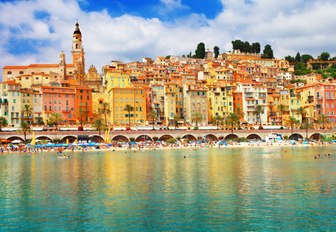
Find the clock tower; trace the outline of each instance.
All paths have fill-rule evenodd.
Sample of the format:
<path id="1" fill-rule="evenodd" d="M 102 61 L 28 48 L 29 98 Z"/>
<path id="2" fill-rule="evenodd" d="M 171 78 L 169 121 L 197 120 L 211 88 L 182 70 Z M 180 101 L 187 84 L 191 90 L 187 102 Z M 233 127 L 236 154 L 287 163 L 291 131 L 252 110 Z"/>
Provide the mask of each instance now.
<path id="1" fill-rule="evenodd" d="M 76 70 L 76 74 L 75 75 L 76 79 L 80 81 L 80 82 L 84 79 L 85 73 L 85 62 L 84 55 L 85 55 L 83 46 L 82 41 L 82 36 L 81 31 L 80 31 L 78 22 L 76 22 L 75 26 L 75 30 L 73 34 L 72 53 L 72 62 L 75 66 Z"/>

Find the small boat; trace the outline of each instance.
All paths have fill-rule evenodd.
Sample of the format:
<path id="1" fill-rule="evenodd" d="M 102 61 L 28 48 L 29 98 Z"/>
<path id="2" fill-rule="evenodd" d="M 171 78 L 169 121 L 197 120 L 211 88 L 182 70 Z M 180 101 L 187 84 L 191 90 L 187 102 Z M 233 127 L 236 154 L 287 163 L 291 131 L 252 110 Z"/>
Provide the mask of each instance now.
<path id="1" fill-rule="evenodd" d="M 58 158 L 67 159 L 65 158 L 70 158 L 70 156 L 64 155 L 60 155 L 62 156 L 58 156 Z"/>

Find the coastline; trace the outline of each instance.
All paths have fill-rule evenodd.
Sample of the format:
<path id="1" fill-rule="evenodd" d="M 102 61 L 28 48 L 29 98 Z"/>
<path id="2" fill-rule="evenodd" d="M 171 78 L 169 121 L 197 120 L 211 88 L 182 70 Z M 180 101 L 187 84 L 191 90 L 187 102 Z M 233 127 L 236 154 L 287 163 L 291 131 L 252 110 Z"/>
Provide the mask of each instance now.
<path id="1" fill-rule="evenodd" d="M 26 146 L 24 149 L 19 150 L 1 149 L 1 155 L 14 154 L 38 154 L 58 153 L 60 156 L 64 153 L 68 155 L 72 153 L 87 152 L 93 151 L 96 152 L 106 152 L 131 151 L 135 152 L 140 151 L 169 150 L 167 149 L 173 150 L 190 149 L 195 150 L 211 148 L 225 149 L 244 148 L 278 147 L 290 148 L 301 147 L 318 147 L 335 146 L 336 144 L 324 142 L 304 144 L 299 143 L 293 144 L 288 143 L 290 142 L 280 142 L 269 143 L 265 142 L 259 143 L 253 143 L 244 142 L 240 143 L 231 143 L 226 145 L 210 144 L 175 144 L 171 145 L 165 144 L 159 144 L 153 143 L 141 145 L 137 145 L 130 146 L 126 144 L 121 145 L 117 146 L 110 146 L 102 144 L 96 147 L 85 147 L 73 146 L 65 148 L 31 148 Z"/>

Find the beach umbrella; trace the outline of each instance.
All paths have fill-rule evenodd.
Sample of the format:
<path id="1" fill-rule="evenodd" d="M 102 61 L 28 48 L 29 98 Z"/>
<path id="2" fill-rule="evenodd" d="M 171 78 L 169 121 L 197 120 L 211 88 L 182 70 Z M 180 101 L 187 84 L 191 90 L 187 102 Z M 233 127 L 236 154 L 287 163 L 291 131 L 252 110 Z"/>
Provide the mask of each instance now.
<path id="1" fill-rule="evenodd" d="M 66 143 L 68 146 L 69 142 L 69 139 L 66 139 Z"/>
<path id="2" fill-rule="evenodd" d="M 20 140 L 14 140 L 10 143 L 15 144 L 22 143 L 22 141 Z"/>

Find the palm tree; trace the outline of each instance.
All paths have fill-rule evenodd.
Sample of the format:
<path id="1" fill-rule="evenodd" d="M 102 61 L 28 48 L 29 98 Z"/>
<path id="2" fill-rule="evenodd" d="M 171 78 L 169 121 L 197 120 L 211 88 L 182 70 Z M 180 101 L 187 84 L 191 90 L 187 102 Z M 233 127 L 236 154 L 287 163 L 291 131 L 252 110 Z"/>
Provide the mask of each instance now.
<path id="1" fill-rule="evenodd" d="M 30 105 L 26 104 L 23 106 L 22 114 L 23 112 L 23 115 L 26 115 L 26 119 L 29 124 L 30 121 L 30 116 L 33 112 L 33 109 Z"/>
<path id="2" fill-rule="evenodd" d="M 285 106 L 283 104 L 279 104 L 281 105 L 277 105 L 279 106 L 277 107 L 280 113 L 281 121 L 281 125 L 280 129 L 283 129 L 283 113 L 285 109 Z"/>
<path id="3" fill-rule="evenodd" d="M 27 140 L 26 136 L 27 138 L 27 132 L 30 132 L 30 125 L 26 122 L 22 121 L 24 122 L 21 122 L 21 127 L 22 131 L 24 134 L 24 140 L 26 141 Z"/>
<path id="4" fill-rule="evenodd" d="M 293 134 L 293 129 L 296 124 L 298 124 L 298 120 L 297 120 L 293 117 L 289 117 L 288 120 L 285 121 L 285 124 L 289 126 L 291 129 L 291 134 Z"/>
<path id="5" fill-rule="evenodd" d="M 311 126 L 308 122 L 304 122 L 306 123 L 303 123 L 301 127 L 303 128 L 301 129 L 305 129 L 306 133 L 306 140 L 308 140 L 308 129 L 312 127 Z"/>
<path id="6" fill-rule="evenodd" d="M 175 114 L 173 118 L 174 125 L 175 129 L 175 131 L 178 126 L 178 122 L 180 118 L 178 114 Z"/>
<path id="7" fill-rule="evenodd" d="M 240 128 L 240 123 L 241 119 L 245 118 L 244 117 L 244 112 L 242 108 L 241 107 L 237 107 L 239 108 L 236 108 L 234 113 L 236 114 L 238 118 L 239 126 Z"/>
<path id="8" fill-rule="evenodd" d="M 325 124 L 328 123 L 328 119 L 326 115 L 322 114 L 319 116 L 318 123 L 322 124 L 322 129 L 325 129 Z"/>
<path id="9" fill-rule="evenodd" d="M 60 113 L 54 112 L 56 113 L 52 113 L 50 117 L 50 123 L 55 126 L 56 130 L 58 130 L 58 127 L 57 126 L 63 122 L 63 117 Z"/>
<path id="10" fill-rule="evenodd" d="M 255 109 L 253 113 L 259 118 L 259 122 L 260 124 L 259 129 L 263 129 L 262 124 L 261 118 L 261 114 L 265 113 L 264 112 L 264 110 L 263 106 L 259 105 L 256 105 Z"/>
<path id="11" fill-rule="evenodd" d="M 234 125 L 239 124 L 240 121 L 238 115 L 235 113 L 230 113 L 227 117 L 225 122 L 226 122 L 227 125 L 230 125 L 231 129 L 231 133 L 233 134 L 234 130 Z"/>
<path id="12" fill-rule="evenodd" d="M 195 122 L 195 129 L 198 129 L 198 123 L 202 121 L 203 120 L 203 116 L 200 112 L 196 112 L 192 114 L 192 122 Z"/>
<path id="13" fill-rule="evenodd" d="M 2 131 L 2 128 L 8 125 L 6 118 L 2 117 L 0 117 L 0 131 Z"/>
<path id="14" fill-rule="evenodd" d="M 131 114 L 130 114 L 132 110 L 133 112 L 134 108 L 134 107 L 128 104 L 126 105 L 125 106 L 124 111 L 127 111 L 128 113 L 128 123 L 129 123 L 128 127 L 130 130 L 130 124 L 131 124 L 130 120 Z"/>
<path id="15" fill-rule="evenodd" d="M 152 108 L 151 111 L 150 111 L 148 116 L 151 120 L 152 119 L 153 130 L 155 130 L 155 120 L 157 120 L 157 114 L 156 113 Z"/>
<path id="16" fill-rule="evenodd" d="M 303 107 L 299 107 L 297 110 L 301 117 L 301 126 L 304 122 L 304 120 L 306 113 L 305 109 Z"/>
<path id="17" fill-rule="evenodd" d="M 95 119 L 93 123 L 93 127 L 99 131 L 99 135 L 101 135 L 101 130 L 107 125 L 105 124 L 104 124 L 102 119 L 98 118 L 96 119 Z"/>
<path id="18" fill-rule="evenodd" d="M 83 123 L 87 121 L 87 110 L 86 110 L 81 106 L 80 106 L 77 112 L 77 119 L 79 120 L 81 129 L 83 128 Z"/>
<path id="19" fill-rule="evenodd" d="M 111 112 L 110 108 L 110 104 L 107 102 L 103 102 L 105 101 L 99 103 L 99 109 L 98 107 L 99 111 L 98 112 L 104 115 L 104 120 L 106 126 L 107 124 L 107 116 L 105 116 Z"/>
<path id="20" fill-rule="evenodd" d="M 213 121 L 216 125 L 218 131 L 219 128 L 219 125 L 223 119 L 221 116 L 217 115 L 216 115 L 213 120 Z"/>

